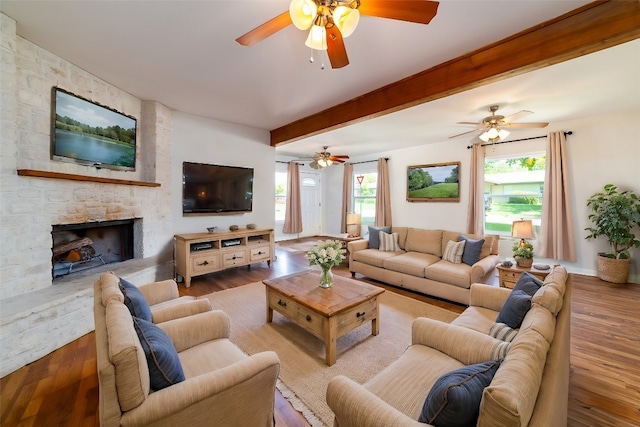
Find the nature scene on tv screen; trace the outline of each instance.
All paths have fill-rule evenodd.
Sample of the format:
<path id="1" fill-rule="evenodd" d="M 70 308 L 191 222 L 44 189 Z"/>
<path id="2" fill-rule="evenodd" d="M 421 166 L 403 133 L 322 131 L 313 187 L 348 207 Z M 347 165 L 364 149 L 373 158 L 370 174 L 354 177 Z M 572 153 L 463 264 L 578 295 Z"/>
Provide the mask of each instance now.
<path id="1" fill-rule="evenodd" d="M 64 92 L 58 89 L 55 93 L 55 134 L 54 155 L 86 162 L 130 168 L 135 168 L 136 126 L 136 120 L 132 118 Z"/>

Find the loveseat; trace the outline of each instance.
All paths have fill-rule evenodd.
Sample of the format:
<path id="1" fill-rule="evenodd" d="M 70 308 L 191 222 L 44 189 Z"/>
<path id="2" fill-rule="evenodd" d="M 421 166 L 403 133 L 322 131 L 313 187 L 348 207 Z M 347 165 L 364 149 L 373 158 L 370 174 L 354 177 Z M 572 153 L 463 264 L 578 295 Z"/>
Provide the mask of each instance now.
<path id="1" fill-rule="evenodd" d="M 348 242 L 349 268 L 353 277 L 358 273 L 373 279 L 429 295 L 468 305 L 471 283 L 484 283 L 494 274 L 494 270 L 500 261 L 498 255 L 498 236 L 492 235 L 482 236 L 443 230 L 434 230 L 405 227 L 393 227 L 386 230 L 387 234 L 396 235 L 397 243 L 396 250 L 384 250 L 380 247 L 376 229 L 370 227 L 369 239 Z M 449 242 L 459 242 L 463 236 L 467 238 L 461 259 L 453 262 L 443 258 Z"/>
<path id="2" fill-rule="evenodd" d="M 412 345 L 394 362 L 365 384 L 359 385 L 345 376 L 337 376 L 330 381 L 326 395 L 328 404 L 335 413 L 335 427 L 402 427 L 431 425 L 419 420 L 427 396 L 444 399 L 437 408 L 445 415 L 448 409 L 456 407 L 453 394 L 438 396 L 444 386 L 458 389 L 466 383 L 458 377 L 457 384 L 447 384 L 446 378 L 462 369 L 468 370 L 480 362 L 499 363 L 495 373 L 475 396 L 480 406 L 476 407 L 477 427 L 515 427 L 520 426 L 543 427 L 567 425 L 571 302 L 571 281 L 564 267 L 556 266 L 530 298 L 530 308 L 520 313 L 522 324 L 517 328 L 511 328 L 495 321 L 507 311 L 510 301 L 521 300 L 521 291 L 507 289 L 478 284 L 471 286 L 470 306 L 450 324 L 425 318 L 415 319 L 412 328 Z M 460 409 L 452 414 L 457 419 L 463 416 Z M 440 421 L 440 426 L 453 424 Z"/>
<path id="3" fill-rule="evenodd" d="M 133 316 L 128 306 L 124 303 L 129 290 L 122 286 L 120 278 L 110 273 L 104 273 L 94 284 L 94 310 L 99 388 L 99 414 L 101 426 L 217 426 L 242 427 L 247 426 L 272 427 L 274 422 L 275 383 L 279 373 L 279 360 L 275 352 L 263 352 L 248 356 L 229 340 L 229 319 L 223 311 L 210 309 L 210 305 L 177 298 L 166 300 L 162 296 L 172 284 L 168 281 L 144 286 L 144 296 L 150 301 L 160 303 L 150 321 Z M 144 354 L 150 347 L 153 351 L 152 356 Z M 182 377 L 175 380 L 177 371 Z M 208 310 L 198 310 L 208 305 Z M 170 383 L 158 386 L 158 382 Z M 168 360 L 172 366 L 165 366 Z"/>

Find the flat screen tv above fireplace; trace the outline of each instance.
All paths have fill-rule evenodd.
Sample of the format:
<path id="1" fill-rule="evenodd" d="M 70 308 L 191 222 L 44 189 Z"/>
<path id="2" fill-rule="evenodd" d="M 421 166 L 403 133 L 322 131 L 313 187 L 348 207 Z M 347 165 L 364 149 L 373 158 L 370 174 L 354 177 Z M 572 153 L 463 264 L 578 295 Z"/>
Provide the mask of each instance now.
<path id="1" fill-rule="evenodd" d="M 135 170 L 137 120 L 131 117 L 73 94 L 57 87 L 52 87 L 52 96 L 51 143 L 52 159 L 101 168 L 105 168 L 130 171 Z"/>
<path id="2" fill-rule="evenodd" d="M 183 162 L 183 216 L 195 215 L 252 212 L 254 170 L 251 168 L 197 163 Z"/>

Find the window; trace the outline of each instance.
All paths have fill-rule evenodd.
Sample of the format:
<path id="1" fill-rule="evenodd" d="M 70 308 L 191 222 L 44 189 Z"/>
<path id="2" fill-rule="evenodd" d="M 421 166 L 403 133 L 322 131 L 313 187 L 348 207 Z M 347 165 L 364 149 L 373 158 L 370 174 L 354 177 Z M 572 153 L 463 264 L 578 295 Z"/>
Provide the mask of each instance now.
<path id="1" fill-rule="evenodd" d="M 542 212 L 542 196 L 544 187 L 546 156 L 542 152 L 526 157 L 505 158 L 497 159 L 486 159 L 484 172 L 485 216 L 485 232 L 493 234 L 510 235 L 513 220 L 528 219 L 533 221 L 535 232 L 539 234 Z"/>
<path id="2" fill-rule="evenodd" d="M 287 192 L 287 172 L 275 172 L 275 221 L 284 221 L 285 217 L 286 204 Z"/>
<path id="3" fill-rule="evenodd" d="M 363 233 L 366 230 L 368 225 L 374 225 L 375 219 L 375 211 L 377 187 L 377 171 L 372 172 L 354 172 L 352 179 L 352 193 L 353 197 L 352 202 L 353 212 L 361 215 L 361 221 Z"/>

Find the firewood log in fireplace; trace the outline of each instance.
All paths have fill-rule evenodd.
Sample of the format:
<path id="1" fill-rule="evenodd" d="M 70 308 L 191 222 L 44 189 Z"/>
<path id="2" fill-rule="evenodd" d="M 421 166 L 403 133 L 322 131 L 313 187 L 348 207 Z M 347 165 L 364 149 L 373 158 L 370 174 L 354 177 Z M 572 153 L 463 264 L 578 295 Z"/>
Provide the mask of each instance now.
<path id="1" fill-rule="evenodd" d="M 54 257 L 63 254 L 72 250 L 76 249 L 93 244 L 92 238 L 85 237 L 62 244 L 57 245 L 53 247 L 53 253 Z"/>

